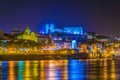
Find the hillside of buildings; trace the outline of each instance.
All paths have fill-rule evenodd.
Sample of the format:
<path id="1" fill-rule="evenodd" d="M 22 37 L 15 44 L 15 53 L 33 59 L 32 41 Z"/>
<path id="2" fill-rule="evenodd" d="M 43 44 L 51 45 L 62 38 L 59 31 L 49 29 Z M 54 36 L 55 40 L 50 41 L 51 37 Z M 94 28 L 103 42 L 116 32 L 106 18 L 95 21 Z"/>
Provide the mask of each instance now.
<path id="1" fill-rule="evenodd" d="M 16 30 L 12 30 L 12 31 L 8 33 L 4 33 L 4 31 L 0 30 L 0 54 L 6 54 L 10 55 L 15 54 L 66 54 L 68 55 L 78 53 L 87 53 L 91 56 L 89 57 L 96 57 L 102 55 L 105 57 L 110 57 L 113 55 L 120 55 L 120 39 L 117 35 L 117 37 L 105 36 L 97 34 L 94 32 L 90 32 L 84 33 L 83 31 L 83 27 L 79 26 L 70 27 L 66 27 L 63 29 L 55 29 L 54 25 L 52 24 L 47 24 L 45 27 L 45 31 L 43 32 L 42 30 L 38 32 L 33 31 L 28 27 L 23 31 Z"/>

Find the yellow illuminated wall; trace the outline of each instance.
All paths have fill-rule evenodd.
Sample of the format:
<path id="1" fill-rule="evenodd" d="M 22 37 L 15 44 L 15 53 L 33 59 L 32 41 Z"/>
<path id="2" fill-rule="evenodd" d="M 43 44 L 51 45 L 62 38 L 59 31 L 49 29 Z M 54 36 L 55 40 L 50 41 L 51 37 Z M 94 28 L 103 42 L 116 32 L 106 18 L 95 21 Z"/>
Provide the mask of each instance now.
<path id="1" fill-rule="evenodd" d="M 81 44 L 80 48 L 81 48 L 80 52 L 87 52 L 87 44 Z"/>
<path id="2" fill-rule="evenodd" d="M 94 53 L 98 52 L 97 51 L 97 47 L 95 43 L 91 45 L 92 47 L 93 54 Z"/>
<path id="3" fill-rule="evenodd" d="M 27 27 L 24 33 L 18 36 L 18 39 L 24 39 L 31 40 L 37 42 L 38 42 L 38 40 L 37 36 L 33 31 L 32 33 L 28 27 Z"/>

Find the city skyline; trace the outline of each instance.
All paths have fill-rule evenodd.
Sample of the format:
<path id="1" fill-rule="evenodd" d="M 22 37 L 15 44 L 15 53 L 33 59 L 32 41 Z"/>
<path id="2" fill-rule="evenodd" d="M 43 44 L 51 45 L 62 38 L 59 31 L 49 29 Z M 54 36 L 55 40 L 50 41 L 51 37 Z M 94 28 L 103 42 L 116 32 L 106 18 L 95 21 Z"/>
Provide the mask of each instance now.
<path id="1" fill-rule="evenodd" d="M 120 0 L 0 0 L 0 80 L 99 80 L 120 80 L 120 22 Z"/>
<path id="2" fill-rule="evenodd" d="M 51 23 L 51 22 L 58 26 L 62 27 L 72 25 L 82 25 L 85 31 L 88 32 L 95 32 L 99 34 L 106 35 L 120 35 L 119 28 L 120 30 L 120 25 L 119 20 L 120 22 L 120 15 L 119 17 L 120 12 L 119 9 L 120 5 L 120 1 L 106 1 L 102 0 L 94 1 L 96 0 L 90 1 L 86 1 L 88 0 L 81 1 L 77 0 L 75 1 L 71 0 L 67 1 L 62 0 L 58 1 L 54 0 L 50 1 L 46 0 L 25 0 L 27 1 L 21 0 L 10 0 L 12 1 L 6 0 L 1 0 L 0 3 L 0 12 L 1 10 L 0 19 L 0 29 L 1 29 L 6 32 L 10 32 L 8 31 L 18 28 L 16 29 L 24 30 L 26 26 L 30 27 L 32 30 L 36 30 L 39 27 L 41 27 L 47 23 Z"/>

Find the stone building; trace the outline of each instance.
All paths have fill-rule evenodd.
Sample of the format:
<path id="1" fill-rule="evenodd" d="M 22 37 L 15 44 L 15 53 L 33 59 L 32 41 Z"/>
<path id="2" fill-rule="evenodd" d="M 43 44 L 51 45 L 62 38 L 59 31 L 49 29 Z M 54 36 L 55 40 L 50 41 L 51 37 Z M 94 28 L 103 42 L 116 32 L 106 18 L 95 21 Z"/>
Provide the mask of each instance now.
<path id="1" fill-rule="evenodd" d="M 31 31 L 28 26 L 25 31 L 19 35 L 18 34 L 18 39 L 22 39 L 31 40 L 37 42 L 38 42 L 38 39 L 36 33 L 32 32 Z"/>

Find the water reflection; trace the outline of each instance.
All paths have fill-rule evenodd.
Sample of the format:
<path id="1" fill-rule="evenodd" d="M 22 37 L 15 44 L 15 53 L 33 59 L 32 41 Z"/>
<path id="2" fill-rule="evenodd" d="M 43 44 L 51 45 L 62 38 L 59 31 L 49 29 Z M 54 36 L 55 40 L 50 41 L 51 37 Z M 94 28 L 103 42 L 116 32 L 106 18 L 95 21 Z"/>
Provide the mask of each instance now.
<path id="1" fill-rule="evenodd" d="M 46 75 L 45 79 L 48 80 L 46 79 L 51 80 L 58 80 L 59 75 L 58 77 L 57 75 L 57 71 L 59 71 L 59 68 L 57 68 L 57 64 L 58 65 L 56 61 L 48 61 L 47 70 L 45 73 L 46 73 Z"/>
<path id="2" fill-rule="evenodd" d="M 45 64 L 44 62 L 46 61 L 42 60 L 41 59 L 39 68 L 40 70 L 39 69 L 40 73 L 39 77 L 40 75 L 40 80 L 44 80 L 45 76 L 45 66 L 44 68 Z"/>
<path id="3" fill-rule="evenodd" d="M 86 66 L 84 61 L 79 62 L 78 60 L 70 60 L 68 64 L 68 76 L 69 78 L 67 79 L 72 80 L 82 80 L 80 79 L 85 80 L 85 70 Z"/>
<path id="4" fill-rule="evenodd" d="M 39 61 L 33 61 L 33 70 L 32 68 L 33 72 L 33 77 L 34 75 L 33 79 L 35 80 L 39 80 L 38 74 L 39 76 L 38 72 L 39 73 L 38 69 L 39 63 Z"/>
<path id="5" fill-rule="evenodd" d="M 98 80 L 96 79 L 103 80 L 119 80 L 120 76 L 120 60 L 112 60 L 102 59 L 100 60 L 67 60 L 43 60 L 23 61 L 0 61 L 0 80 Z"/>
<path id="6" fill-rule="evenodd" d="M 18 64 L 18 80 L 23 80 L 23 76 L 24 66 L 24 61 L 19 61 Z"/>
<path id="7" fill-rule="evenodd" d="M 25 65 L 23 75 L 24 80 L 30 80 L 32 77 L 32 75 L 30 75 L 32 71 L 31 68 L 30 61 L 25 61 Z"/>
<path id="8" fill-rule="evenodd" d="M 1 68 L 2 72 L 1 70 L 2 74 L 1 72 L 2 76 L 2 80 L 7 80 L 7 77 L 8 73 L 7 75 L 8 70 L 7 69 L 8 65 L 7 61 L 2 61 L 1 67 L 2 69 Z"/>
<path id="9" fill-rule="evenodd" d="M 9 61 L 8 64 L 8 80 L 16 80 L 15 77 L 16 79 L 15 72 L 16 74 L 15 69 L 16 69 L 15 66 L 15 62 L 13 61 Z"/>

